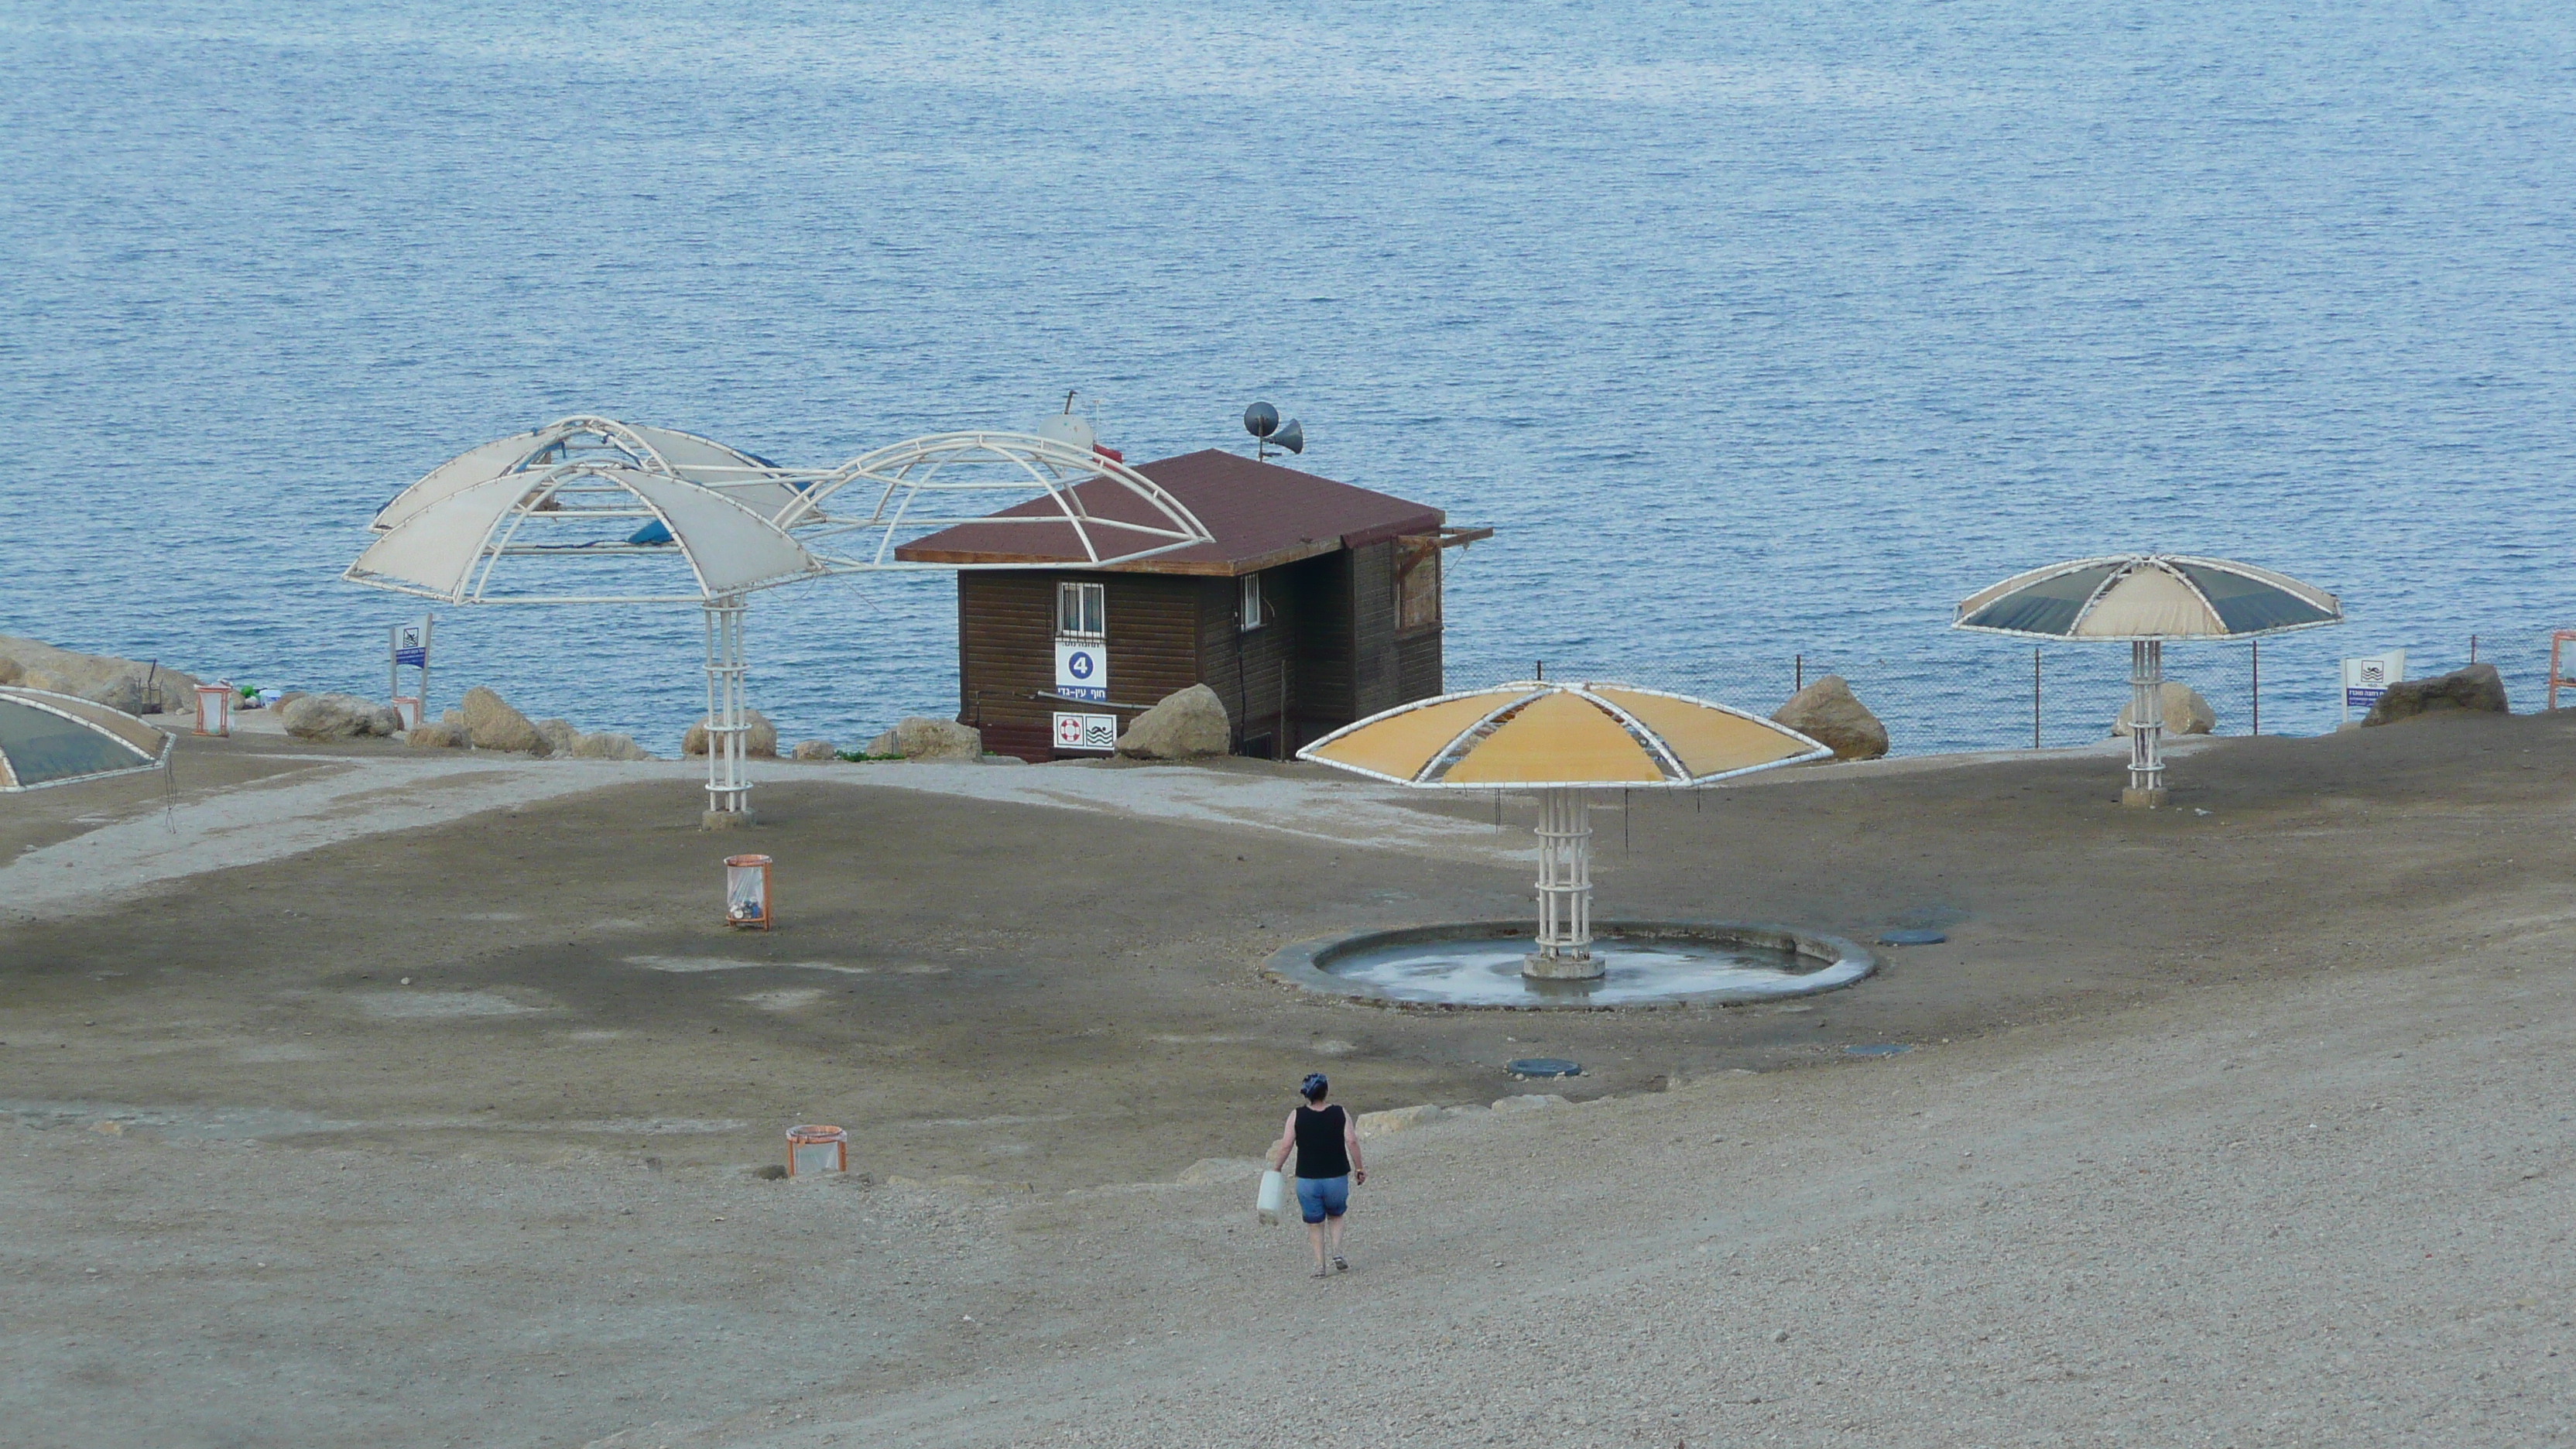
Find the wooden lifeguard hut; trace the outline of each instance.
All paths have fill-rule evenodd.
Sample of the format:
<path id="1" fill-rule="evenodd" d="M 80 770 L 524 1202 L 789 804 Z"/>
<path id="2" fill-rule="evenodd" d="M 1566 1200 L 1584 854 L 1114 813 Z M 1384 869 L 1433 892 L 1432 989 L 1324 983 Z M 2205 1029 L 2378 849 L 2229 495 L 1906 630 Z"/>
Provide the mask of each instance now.
<path id="1" fill-rule="evenodd" d="M 1451 527 L 1438 508 L 1218 450 L 1203 450 L 1135 466 L 1203 522 L 1213 541 L 1106 568 L 1087 567 L 1079 539 L 1041 503 L 1004 510 L 1012 524 L 963 523 L 896 548 L 898 561 L 973 566 L 958 576 L 960 721 L 982 731 L 985 749 L 1034 761 L 1108 754 L 1128 719 L 1171 693 L 1205 683 L 1225 702 L 1238 754 L 1286 760 L 1301 745 L 1365 716 L 1443 691 L 1441 558 L 1444 550 L 1491 536 L 1491 529 Z M 1114 518 L 1137 506 L 1126 496 L 1084 483 L 1071 491 L 1087 507 Z"/>

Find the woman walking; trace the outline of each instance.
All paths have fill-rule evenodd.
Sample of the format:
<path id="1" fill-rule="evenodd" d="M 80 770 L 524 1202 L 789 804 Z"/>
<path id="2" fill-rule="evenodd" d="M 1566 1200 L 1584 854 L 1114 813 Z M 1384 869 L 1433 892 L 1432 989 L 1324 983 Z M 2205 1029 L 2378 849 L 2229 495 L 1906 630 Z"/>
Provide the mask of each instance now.
<path id="1" fill-rule="evenodd" d="M 1328 1105 L 1329 1084 L 1323 1073 L 1311 1073 L 1303 1081 L 1299 1090 L 1306 1103 L 1293 1109 L 1267 1158 L 1270 1170 L 1280 1170 L 1293 1148 L 1296 1159 L 1296 1191 L 1302 1215 L 1308 1227 L 1315 1265 L 1312 1275 L 1320 1278 L 1349 1268 L 1341 1250 L 1350 1186 L 1365 1183 L 1354 1119 L 1339 1105 Z M 1330 1223 L 1330 1263 L 1327 1267 L 1326 1224 Z"/>

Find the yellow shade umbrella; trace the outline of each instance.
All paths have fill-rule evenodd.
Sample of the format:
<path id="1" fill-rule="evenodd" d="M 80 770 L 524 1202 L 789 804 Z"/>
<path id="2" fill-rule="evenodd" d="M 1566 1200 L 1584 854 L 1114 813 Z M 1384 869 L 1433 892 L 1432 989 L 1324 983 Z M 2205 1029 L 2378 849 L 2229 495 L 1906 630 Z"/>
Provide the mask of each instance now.
<path id="1" fill-rule="evenodd" d="M 1620 684 L 1525 681 L 1405 704 L 1337 730 L 1298 751 L 1299 757 L 1384 781 L 1422 788 L 1541 790 L 1539 947 L 1524 965 L 1524 975 L 1583 980 L 1603 973 L 1590 948 L 1590 829 L 1583 789 L 1687 788 L 1759 770 L 1830 757 L 1831 749 L 1768 719 L 1704 700 Z"/>

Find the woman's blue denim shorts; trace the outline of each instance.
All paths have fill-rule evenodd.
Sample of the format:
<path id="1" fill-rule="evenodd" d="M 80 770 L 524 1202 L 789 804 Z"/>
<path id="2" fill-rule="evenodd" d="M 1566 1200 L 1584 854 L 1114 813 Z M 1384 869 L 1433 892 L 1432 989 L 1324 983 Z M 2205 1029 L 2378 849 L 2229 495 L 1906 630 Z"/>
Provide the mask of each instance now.
<path id="1" fill-rule="evenodd" d="M 1349 1176 L 1343 1175 L 1330 1178 L 1295 1178 L 1297 1196 L 1304 1222 L 1318 1225 L 1330 1217 L 1342 1217 L 1347 1209 L 1350 1186 Z"/>

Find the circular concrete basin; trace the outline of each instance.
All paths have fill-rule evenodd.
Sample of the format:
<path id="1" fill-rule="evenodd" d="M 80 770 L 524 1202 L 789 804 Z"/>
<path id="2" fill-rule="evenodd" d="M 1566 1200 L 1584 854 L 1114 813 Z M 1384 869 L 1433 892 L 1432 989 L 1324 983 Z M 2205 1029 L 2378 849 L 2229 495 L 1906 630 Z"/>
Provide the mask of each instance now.
<path id="1" fill-rule="evenodd" d="M 1786 927 L 1741 923 L 1651 922 L 1595 923 L 1593 951 L 1605 965 L 1601 977 L 1581 980 L 1540 980 L 1524 976 L 1521 966 L 1530 948 L 1526 921 L 1449 923 L 1362 932 L 1291 945 L 1271 957 L 1264 974 L 1300 988 L 1374 1004 L 1427 1009 L 1607 1009 L 1762 1001 L 1808 995 L 1849 985 L 1869 975 L 1879 963 L 1870 952 L 1849 940 Z"/>

